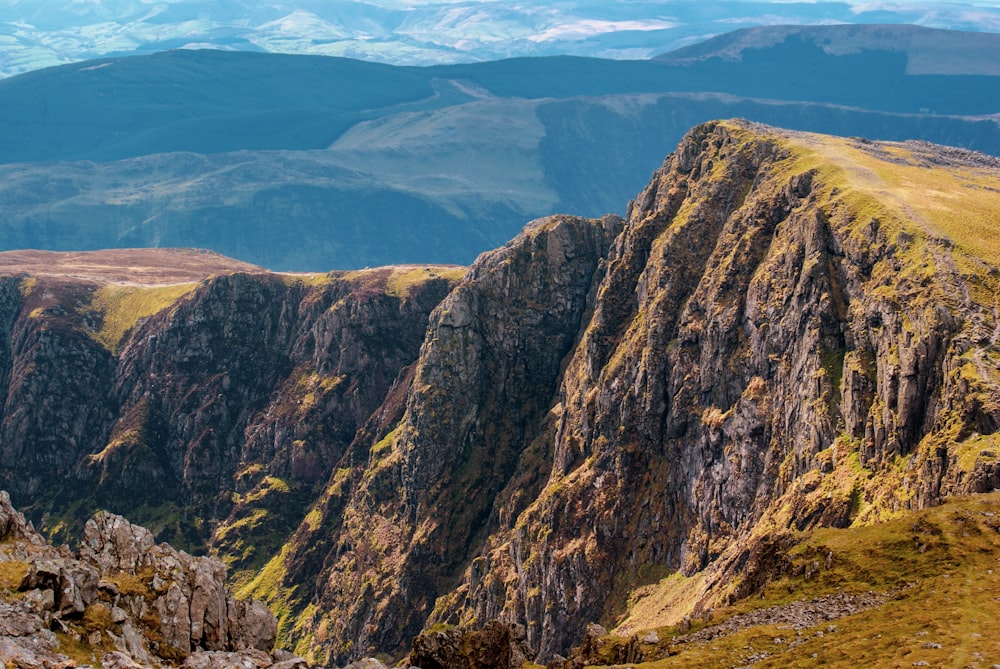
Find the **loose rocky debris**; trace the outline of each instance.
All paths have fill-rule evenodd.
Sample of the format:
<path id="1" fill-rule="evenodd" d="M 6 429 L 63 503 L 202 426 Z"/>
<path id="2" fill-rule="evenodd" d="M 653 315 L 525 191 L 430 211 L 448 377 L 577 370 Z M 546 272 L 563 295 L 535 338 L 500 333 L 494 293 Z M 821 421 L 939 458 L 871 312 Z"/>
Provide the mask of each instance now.
<path id="1" fill-rule="evenodd" d="M 720 623 L 706 627 L 695 632 L 677 637 L 673 640 L 673 644 L 703 642 L 726 636 L 753 627 L 771 625 L 796 630 L 811 629 L 824 623 L 880 606 L 894 597 L 896 593 L 892 591 L 880 593 L 870 591 L 865 593 L 850 593 L 844 592 L 749 612 L 731 617 Z"/>
<path id="2" fill-rule="evenodd" d="M 23 669 L 57 669 L 100 665 L 106 669 L 151 669 L 179 665 L 185 669 L 305 669 L 306 661 L 279 650 L 271 652 L 278 631 L 275 617 L 261 602 L 236 600 L 226 585 L 226 567 L 216 558 L 192 556 L 163 544 L 156 545 L 150 532 L 115 515 L 101 512 L 86 523 L 83 545 L 75 555 L 66 547 L 52 548 L 11 505 L 8 493 L 0 492 L 0 664 Z"/>
<path id="3" fill-rule="evenodd" d="M 775 639 L 775 644 L 793 648 L 816 636 L 835 633 L 838 628 L 831 621 L 880 606 L 895 596 L 895 591 L 878 593 L 870 591 L 863 593 L 850 593 L 844 592 L 767 608 L 733 616 L 719 623 L 688 633 L 692 622 L 686 618 L 677 628 L 683 633 L 664 644 L 655 631 L 630 637 L 624 643 L 610 636 L 605 628 L 593 623 L 587 626 L 581 645 L 573 650 L 569 659 L 558 657 L 548 661 L 548 669 L 581 669 L 585 666 L 621 666 L 656 660 L 680 652 L 677 646 L 690 643 L 704 643 L 754 627 L 773 626 L 790 630 L 788 637 Z M 770 654 L 764 651 L 742 659 L 748 666 L 767 658 Z"/>

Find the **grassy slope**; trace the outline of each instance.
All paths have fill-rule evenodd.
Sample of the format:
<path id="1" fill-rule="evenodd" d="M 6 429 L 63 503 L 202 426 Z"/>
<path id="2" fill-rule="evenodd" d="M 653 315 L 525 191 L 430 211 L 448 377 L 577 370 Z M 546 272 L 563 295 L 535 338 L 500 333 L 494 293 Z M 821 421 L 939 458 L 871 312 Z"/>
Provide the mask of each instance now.
<path id="1" fill-rule="evenodd" d="M 785 577 L 769 584 L 758 599 L 743 601 L 728 609 L 715 610 L 711 621 L 697 620 L 691 629 L 692 633 L 755 609 L 787 606 L 792 603 L 838 593 L 889 593 L 889 600 L 880 606 L 795 630 L 786 623 L 757 625 L 709 640 L 684 641 L 677 627 L 658 628 L 661 644 L 643 646 L 648 658 L 670 654 L 642 665 L 652 668 L 741 666 L 755 660 L 754 667 L 909 667 L 921 661 L 940 667 L 990 666 L 1000 660 L 1000 640 L 995 633 L 995 622 L 1000 614 L 1000 492 L 950 500 L 945 504 L 884 523 L 849 529 L 824 529 L 796 535 L 796 544 L 788 553 L 792 563 Z M 805 576 L 812 564 L 820 565 L 817 573 Z M 622 638 L 611 640 L 610 648 L 622 644 Z M 826 555 L 833 555 L 827 567 Z"/>
<path id="2" fill-rule="evenodd" d="M 1000 161 L 991 167 L 970 165 L 933 165 L 933 154 L 941 148 L 923 150 L 920 145 L 887 143 L 867 144 L 849 139 L 813 136 L 801 136 L 805 145 L 815 153 L 809 159 L 839 166 L 842 181 L 861 198 L 878 202 L 904 220 L 917 223 L 928 236 L 945 237 L 953 242 L 959 250 L 994 266 L 1000 266 L 1000 242 L 996 237 L 996 230 L 1000 228 Z"/>

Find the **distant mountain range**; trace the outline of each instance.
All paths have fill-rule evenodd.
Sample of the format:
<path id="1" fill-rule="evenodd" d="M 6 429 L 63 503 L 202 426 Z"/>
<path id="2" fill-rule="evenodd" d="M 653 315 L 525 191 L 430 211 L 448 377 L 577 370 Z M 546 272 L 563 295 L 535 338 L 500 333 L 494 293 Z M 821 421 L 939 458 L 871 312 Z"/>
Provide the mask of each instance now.
<path id="1" fill-rule="evenodd" d="M 944 29 L 1000 32 L 1000 6 L 995 2 L 906 3 L 721 1 L 716 2 L 637 0 L 626 2 L 583 0 L 549 3 L 534 0 L 512 3 L 495 0 L 290 0 L 217 0 L 173 0 L 156 4 L 143 0 L 34 0 L 29 3 L 17 0 L 0 4 L 0 77 L 108 55 L 140 54 L 190 47 L 350 57 L 395 64 L 423 65 L 489 60 L 519 56 L 573 55 L 615 58 L 645 58 L 745 26 L 785 24 L 914 24 Z"/>
<path id="2" fill-rule="evenodd" d="M 624 61 L 573 57 L 518 58 L 477 64 L 401 67 L 337 58 L 237 52 L 179 50 L 145 56 L 102 59 L 33 72 L 0 82 L 0 249 L 80 250 L 144 246 L 199 246 L 271 268 L 313 271 L 415 261 L 466 264 L 482 251 L 505 242 L 529 219 L 565 210 L 593 216 L 622 210 L 688 127 L 708 119 L 737 116 L 796 129 L 897 140 L 922 139 L 1000 155 L 999 35 L 935 30 L 910 26 L 753 27 L 651 60 Z"/>

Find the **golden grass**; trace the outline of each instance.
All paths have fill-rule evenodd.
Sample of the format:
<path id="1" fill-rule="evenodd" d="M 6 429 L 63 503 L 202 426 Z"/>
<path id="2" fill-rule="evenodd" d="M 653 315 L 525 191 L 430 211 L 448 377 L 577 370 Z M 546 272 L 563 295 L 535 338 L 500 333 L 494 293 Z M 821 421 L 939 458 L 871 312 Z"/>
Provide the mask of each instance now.
<path id="1" fill-rule="evenodd" d="M 467 271 L 467 267 L 446 265 L 400 265 L 374 268 L 367 268 L 343 273 L 338 277 L 344 280 L 367 283 L 380 288 L 388 295 L 401 298 L 406 298 L 410 295 L 414 287 L 434 279 L 444 279 L 452 282 L 456 282 L 463 278 Z"/>
<path id="2" fill-rule="evenodd" d="M 120 571 L 109 574 L 105 574 L 104 578 L 115 585 L 123 596 L 140 597 L 148 599 L 154 596 L 152 585 L 154 574 L 152 568 L 147 568 L 135 573 L 124 571 Z"/>
<path id="3" fill-rule="evenodd" d="M 12 591 L 17 590 L 30 568 L 29 564 L 23 561 L 17 560 L 4 560 L 0 562 L 0 589 L 8 591 Z"/>
<path id="4" fill-rule="evenodd" d="M 652 629 L 675 624 L 693 612 L 694 603 L 705 590 L 705 573 L 700 572 L 690 577 L 684 577 L 679 571 L 652 584 L 641 586 L 630 593 L 627 614 L 615 629 L 615 633 L 621 635 L 629 635 L 638 631 Z"/>
<path id="5" fill-rule="evenodd" d="M 57 651 L 67 656 L 79 666 L 90 666 L 96 669 L 102 669 L 101 658 L 106 651 L 102 648 L 90 646 L 83 638 L 78 639 L 60 630 L 56 633 L 57 645 Z"/>
<path id="6" fill-rule="evenodd" d="M 157 287 L 131 286 L 112 284 L 105 285 L 96 290 L 89 308 L 103 315 L 101 328 L 93 335 L 95 340 L 111 352 L 116 352 L 125 334 L 142 319 L 153 315 L 175 304 L 179 299 L 193 290 L 199 284 L 195 283 L 184 283 Z"/>
<path id="7" fill-rule="evenodd" d="M 38 284 L 38 278 L 33 276 L 29 276 L 22 279 L 20 283 L 19 288 L 22 297 L 28 297 L 34 291 Z"/>
<path id="8" fill-rule="evenodd" d="M 918 146 L 887 142 L 864 143 L 857 140 L 805 133 L 787 133 L 776 130 L 775 140 L 789 151 L 791 158 L 778 168 L 774 176 L 778 179 L 815 169 L 818 176 L 815 180 L 822 207 L 832 210 L 840 208 L 851 213 L 852 223 L 860 229 L 874 219 L 890 241 L 901 240 L 911 264 L 903 272 L 917 278 L 938 271 L 935 258 L 947 252 L 969 283 L 970 297 L 981 305 L 992 307 L 997 299 L 998 281 L 989 274 L 990 267 L 1000 267 L 1000 170 L 941 162 L 933 153 Z M 730 131 L 740 137 L 751 138 L 750 131 L 736 124 L 727 124 Z M 932 242 L 936 247 L 933 253 L 928 250 Z"/>
<path id="9" fill-rule="evenodd" d="M 655 668 L 743 666 L 753 659 L 755 668 L 804 667 L 911 667 L 920 661 L 936 667 L 990 666 L 1000 660 L 1000 636 L 994 632 L 1000 611 L 1000 493 L 994 493 L 949 499 L 945 504 L 882 523 L 846 529 L 822 529 L 802 534 L 789 555 L 793 565 L 783 576 L 768 585 L 760 595 L 715 612 L 711 625 L 742 613 L 843 592 L 865 593 L 869 591 L 891 593 L 884 605 L 798 631 L 768 623 L 709 640 L 671 645 L 674 655 L 636 666 Z M 666 580 L 665 595 L 698 585 L 677 577 Z M 666 648 L 678 631 L 660 628 L 661 650 Z M 808 566 L 819 563 L 819 571 L 807 578 Z"/>
<path id="10" fill-rule="evenodd" d="M 302 284 L 313 287 L 321 287 L 329 285 L 341 274 L 340 272 L 318 273 L 287 273 L 283 272 L 278 274 L 284 284 L 290 286 L 296 284 Z"/>
<path id="11" fill-rule="evenodd" d="M 394 268 L 386 284 L 386 293 L 391 296 L 406 298 L 415 286 L 436 278 L 441 278 L 451 281 L 456 282 L 463 278 L 467 269 L 463 267 L 437 266 L 407 268 L 403 267 Z"/>

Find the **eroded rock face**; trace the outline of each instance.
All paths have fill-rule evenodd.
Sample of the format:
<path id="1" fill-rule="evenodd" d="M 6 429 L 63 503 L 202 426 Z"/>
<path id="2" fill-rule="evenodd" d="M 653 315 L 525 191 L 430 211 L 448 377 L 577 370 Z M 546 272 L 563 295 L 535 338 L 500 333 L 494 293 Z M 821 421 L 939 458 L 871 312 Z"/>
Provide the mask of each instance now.
<path id="1" fill-rule="evenodd" d="M 207 280 L 180 297 L 144 287 L 137 294 L 162 308 L 158 313 L 137 319 L 100 301 L 104 285 L 62 277 L 0 277 L 0 482 L 30 515 L 60 528 L 62 540 L 77 539 L 85 521 L 96 508 L 133 512 L 138 500 L 156 536 L 192 550 L 217 545 L 236 558 L 233 566 L 257 569 L 287 537 L 288 528 L 296 526 L 355 436 L 418 354 L 430 313 L 464 270 L 453 268 L 389 268 L 298 278 L 268 274 L 228 274 Z M 101 338 L 109 320 L 136 320 L 117 343 Z"/>
<path id="2" fill-rule="evenodd" d="M 513 497 L 497 499 L 499 530 L 488 539 L 453 596 L 440 600 L 431 622 L 498 618 L 526 623 L 530 645 L 546 658 L 581 638 L 586 623 L 613 615 L 612 583 L 654 563 L 691 574 L 710 567 L 707 601 L 734 591 L 756 558 L 746 548 L 758 522 L 767 517 L 781 528 L 844 524 L 856 518 L 859 500 L 888 509 L 933 504 L 944 491 L 970 491 L 993 474 L 989 459 L 969 470 L 956 467 L 956 433 L 993 433 L 998 413 L 995 357 L 973 351 L 992 342 L 979 336 L 996 326 L 990 306 L 960 297 L 965 289 L 957 271 L 917 272 L 911 266 L 955 267 L 950 251 L 933 241 L 923 246 L 869 213 L 867 218 L 809 165 L 797 169 L 795 152 L 778 137 L 733 124 L 710 124 L 693 130 L 632 206 L 625 229 L 610 252 L 590 318 L 566 364 L 556 396 L 559 419 L 542 438 L 551 445 L 550 481 L 527 509 Z M 956 371 L 972 358 L 983 366 L 966 381 Z M 900 457 L 907 460 L 905 474 L 895 464 Z"/>
<path id="3" fill-rule="evenodd" d="M 409 663 L 422 669 L 518 669 L 527 661 L 530 651 L 527 646 L 524 627 L 491 621 L 478 629 L 466 628 L 455 628 L 443 631 L 423 633 L 415 637 Z"/>
<path id="4" fill-rule="evenodd" d="M 77 555 L 48 546 L 11 505 L 6 492 L 0 492 L 0 516 L 6 528 L 0 558 L 6 573 L 25 572 L 14 586 L 22 594 L 14 600 L 0 602 L 0 660 L 10 666 L 30 667 L 75 666 L 63 653 L 62 642 L 50 629 L 80 640 L 104 666 L 128 669 L 143 669 L 182 662 L 191 667 L 271 667 L 283 661 L 289 667 L 306 665 L 300 658 L 270 656 L 277 629 L 276 617 L 259 602 L 236 600 L 225 584 L 226 568 L 217 558 L 194 557 L 163 544 L 155 545 L 148 531 L 112 514 L 101 512 L 87 523 L 84 541 Z"/>
<path id="5" fill-rule="evenodd" d="M 535 223 L 506 247 L 480 257 L 466 277 L 433 313 L 413 378 L 407 379 L 406 396 L 389 402 L 383 418 L 355 442 L 357 470 L 330 481 L 326 498 L 315 506 L 319 521 L 301 530 L 289 546 L 286 562 L 327 563 L 313 595 L 321 619 L 330 611 L 348 612 L 313 622 L 329 627 L 328 642 L 317 642 L 316 653 L 330 653 L 330 662 L 340 664 L 379 652 L 404 655 L 438 597 L 444 594 L 440 584 L 458 576 L 494 523 L 493 504 L 500 492 L 516 478 L 532 480 L 542 472 L 517 465 L 520 457 L 548 421 L 553 391 L 566 355 L 570 351 L 602 268 L 602 260 L 623 222 L 617 217 L 594 220 L 555 216 Z"/>
<path id="6" fill-rule="evenodd" d="M 870 200 L 863 206 L 804 148 L 776 133 L 736 122 L 696 127 L 630 208 L 628 218 L 598 259 L 586 290 L 561 287 L 559 295 L 580 295 L 563 319 L 544 317 L 562 303 L 543 292 L 566 276 L 567 266 L 552 259 L 591 259 L 580 243 L 567 243 L 568 220 L 531 230 L 497 253 L 485 255 L 435 313 L 401 417 L 372 436 L 365 474 L 330 497 L 331 518 L 321 531 L 340 535 L 331 569 L 315 600 L 338 615 L 316 614 L 312 622 L 336 631 L 321 646 L 342 660 L 399 645 L 399 635 L 430 613 L 426 625 L 500 619 L 525 625 L 529 647 L 542 661 L 580 641 L 588 623 L 617 615 L 614 588 L 652 565 L 689 574 L 707 571 L 703 605 L 747 594 L 769 577 L 768 544 L 755 535 L 757 527 L 804 528 L 853 522 L 864 504 L 873 512 L 932 504 L 947 491 L 973 491 L 993 481 L 995 458 L 958 465 L 962 436 L 995 432 L 1000 399 L 991 334 L 996 328 L 991 305 L 970 299 L 949 246 L 907 231 L 895 213 Z M 460 585 L 446 593 L 434 586 L 464 566 Z"/>

